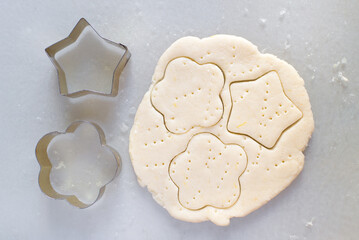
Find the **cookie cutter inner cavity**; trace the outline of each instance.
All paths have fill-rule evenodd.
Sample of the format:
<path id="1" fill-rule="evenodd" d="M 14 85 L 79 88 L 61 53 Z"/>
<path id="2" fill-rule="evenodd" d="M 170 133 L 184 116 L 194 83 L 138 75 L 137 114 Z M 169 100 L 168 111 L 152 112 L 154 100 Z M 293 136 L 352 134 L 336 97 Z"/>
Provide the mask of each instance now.
<path id="1" fill-rule="evenodd" d="M 41 168 L 39 176 L 39 183 L 43 192 L 49 196 L 56 199 L 65 199 L 73 205 L 82 208 L 88 207 L 97 201 L 101 197 L 105 190 L 105 186 L 115 178 L 120 170 L 121 162 L 119 154 L 112 148 L 106 145 L 104 133 L 98 125 L 94 123 L 79 121 L 70 125 L 65 133 L 53 132 L 45 135 L 39 142 L 36 148 L 36 155 Z"/>

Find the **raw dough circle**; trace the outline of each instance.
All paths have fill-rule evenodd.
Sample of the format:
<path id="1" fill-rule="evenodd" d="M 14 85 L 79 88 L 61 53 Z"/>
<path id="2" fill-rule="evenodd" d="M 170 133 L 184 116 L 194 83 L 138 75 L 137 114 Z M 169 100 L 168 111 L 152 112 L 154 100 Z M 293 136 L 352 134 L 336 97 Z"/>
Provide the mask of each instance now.
<path id="1" fill-rule="evenodd" d="M 302 170 L 304 162 L 304 150 L 314 128 L 314 122 L 308 95 L 304 87 L 304 81 L 292 66 L 270 54 L 261 54 L 253 44 L 243 38 L 227 35 L 217 35 L 207 38 L 185 37 L 178 40 L 169 47 L 158 61 L 149 91 L 145 95 L 138 109 L 131 132 L 129 149 L 132 163 L 140 184 L 151 192 L 155 200 L 161 205 L 175 218 L 191 222 L 211 221 L 218 225 L 228 225 L 231 217 L 242 217 L 262 206 L 288 186 Z"/>

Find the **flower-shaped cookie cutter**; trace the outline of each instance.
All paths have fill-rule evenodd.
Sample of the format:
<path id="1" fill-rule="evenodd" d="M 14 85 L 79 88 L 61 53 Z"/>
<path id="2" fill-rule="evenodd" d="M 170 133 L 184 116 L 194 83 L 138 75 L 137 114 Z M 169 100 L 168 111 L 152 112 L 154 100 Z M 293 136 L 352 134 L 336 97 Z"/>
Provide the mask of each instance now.
<path id="1" fill-rule="evenodd" d="M 92 94 L 104 96 L 109 96 L 113 97 L 118 94 L 119 86 L 119 78 L 122 71 L 130 58 L 131 54 L 126 46 L 120 43 L 116 43 L 104 38 L 100 36 L 92 26 L 83 18 L 81 18 L 71 32 L 68 37 L 64 39 L 59 41 L 45 49 L 45 51 L 56 68 L 58 77 L 60 93 L 61 95 L 73 98 L 83 96 L 88 94 Z M 89 27 L 102 39 L 108 44 L 109 44 L 124 50 L 125 51 L 119 61 L 113 73 L 111 90 L 110 93 L 107 93 L 99 91 L 85 89 L 69 93 L 67 81 L 65 72 L 55 57 L 58 52 L 75 43 L 80 36 L 86 27 Z"/>
<path id="2" fill-rule="evenodd" d="M 37 144 L 35 152 L 40 168 L 39 176 L 38 180 L 41 190 L 47 195 L 52 198 L 57 199 L 63 199 L 67 200 L 71 204 L 79 208 L 86 208 L 92 205 L 100 199 L 105 191 L 106 185 L 113 181 L 119 173 L 121 168 L 121 158 L 118 152 L 114 149 L 106 144 L 105 134 L 104 133 L 100 126 L 95 123 L 86 121 L 76 121 L 71 124 L 66 130 L 65 132 L 51 132 L 45 135 L 41 138 Z M 50 176 L 53 166 L 51 162 L 47 151 L 50 143 L 56 136 L 69 133 L 74 133 L 78 127 L 83 124 L 89 124 L 93 126 L 96 130 L 102 147 L 104 147 L 108 149 L 116 160 L 116 167 L 114 176 L 105 184 L 100 188 L 96 199 L 90 204 L 85 203 L 78 198 L 74 195 L 64 195 L 56 191 L 53 187 L 51 183 Z"/>

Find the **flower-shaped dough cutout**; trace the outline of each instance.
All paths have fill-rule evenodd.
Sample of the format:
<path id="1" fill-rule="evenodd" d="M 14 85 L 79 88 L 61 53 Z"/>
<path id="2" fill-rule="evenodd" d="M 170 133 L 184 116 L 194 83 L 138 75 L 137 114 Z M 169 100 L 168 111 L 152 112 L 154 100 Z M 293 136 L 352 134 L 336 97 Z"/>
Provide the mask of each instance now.
<path id="1" fill-rule="evenodd" d="M 220 94 L 224 84 L 224 77 L 220 68 L 213 64 L 205 64 L 201 65 L 187 58 L 182 57 L 173 60 L 169 63 L 164 74 L 164 78 L 154 85 L 151 95 L 151 100 L 154 108 L 162 114 L 167 128 L 170 132 L 179 134 L 184 133 L 195 127 L 207 127 L 215 125 L 221 118 L 223 114 L 223 105 Z"/>
<path id="2" fill-rule="evenodd" d="M 234 82 L 230 85 L 230 89 L 232 101 L 232 107 L 228 123 L 228 130 L 233 133 L 248 135 L 266 147 L 271 148 L 275 145 L 283 131 L 300 119 L 302 117 L 302 113 L 284 93 L 279 76 L 274 70 L 255 80 L 238 82 Z"/>
<path id="3" fill-rule="evenodd" d="M 102 195 L 107 184 L 114 179 L 118 172 L 120 162 L 120 158 L 117 152 L 113 149 L 105 144 L 104 134 L 97 124 L 86 122 L 75 122 L 63 133 L 54 132 L 46 135 L 39 141 L 36 150 L 37 157 L 41 167 L 39 182 L 40 186 L 44 193 L 54 198 L 66 199 L 72 204 L 81 208 L 89 206 L 98 200 Z"/>
<path id="4" fill-rule="evenodd" d="M 171 162 L 169 169 L 169 173 L 172 180 L 178 188 L 178 198 L 183 207 L 193 210 L 197 210 L 209 206 L 220 208 L 228 208 L 235 204 L 240 195 L 240 185 L 239 178 L 245 170 L 247 163 L 247 156 L 243 148 L 236 144 L 225 144 L 217 137 L 210 133 L 201 133 L 193 136 L 188 145 L 186 150 L 175 157 Z"/>

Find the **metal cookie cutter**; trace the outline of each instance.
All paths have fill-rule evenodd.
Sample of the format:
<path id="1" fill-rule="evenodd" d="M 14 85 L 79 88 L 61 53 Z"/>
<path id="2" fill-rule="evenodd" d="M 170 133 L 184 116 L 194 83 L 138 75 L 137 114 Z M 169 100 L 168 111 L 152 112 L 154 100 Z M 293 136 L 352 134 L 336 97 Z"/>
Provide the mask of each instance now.
<path id="1" fill-rule="evenodd" d="M 119 77 L 126 64 L 130 58 L 131 55 L 126 46 L 120 43 L 115 43 L 111 41 L 100 36 L 90 24 L 82 17 L 71 32 L 69 36 L 45 49 L 47 54 L 56 68 L 59 82 L 60 94 L 69 97 L 74 98 L 82 96 L 89 94 L 93 94 L 105 96 L 110 96 L 114 97 L 118 94 L 119 86 Z M 55 55 L 62 50 L 75 43 L 87 27 L 90 27 L 96 34 L 100 38 L 106 43 L 121 49 L 125 51 L 115 69 L 113 73 L 111 90 L 109 93 L 100 91 L 85 89 L 69 93 L 67 80 L 66 78 L 66 74 L 64 70 L 56 59 Z"/>
<path id="2" fill-rule="evenodd" d="M 118 175 L 121 168 L 121 160 L 120 156 L 116 150 L 106 144 L 105 135 L 102 129 L 96 123 L 84 121 L 78 121 L 72 123 L 66 130 L 65 132 L 52 132 L 47 134 L 40 139 L 36 147 L 36 155 L 38 162 L 40 166 L 39 178 L 38 179 L 41 190 L 47 195 L 52 198 L 57 199 L 65 199 L 71 204 L 77 207 L 82 208 L 86 208 L 90 206 L 100 199 L 103 194 L 105 190 L 106 185 L 108 184 Z M 105 148 L 109 156 L 112 154 L 115 162 L 110 165 L 116 167 L 113 170 L 114 174 L 107 182 L 102 185 L 98 186 L 98 194 L 94 201 L 93 200 L 90 204 L 80 200 L 76 195 L 66 195 L 62 194 L 55 190 L 52 184 L 50 179 L 50 175 L 53 169 L 54 169 L 53 164 L 50 160 L 48 152 L 49 146 L 52 140 L 56 137 L 67 134 L 74 134 L 77 129 L 84 124 L 94 128 L 98 135 L 99 141 L 101 145 L 100 148 Z M 98 155 L 96 160 L 102 160 Z M 67 156 L 64 153 L 63 156 Z M 56 166 L 55 169 L 59 169 Z"/>

